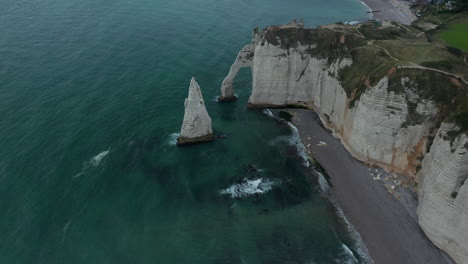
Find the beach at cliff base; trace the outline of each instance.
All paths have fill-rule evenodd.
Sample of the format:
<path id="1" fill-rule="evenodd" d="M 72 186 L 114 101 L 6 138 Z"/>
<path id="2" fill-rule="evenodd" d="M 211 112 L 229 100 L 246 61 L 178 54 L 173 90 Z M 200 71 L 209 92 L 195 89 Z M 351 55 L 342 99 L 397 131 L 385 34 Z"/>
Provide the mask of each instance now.
<path id="1" fill-rule="evenodd" d="M 337 201 L 345 214 L 360 234 L 364 243 L 367 247 L 374 262 L 380 264 L 392 264 L 396 263 L 403 264 L 450 264 L 454 262 L 446 254 L 434 246 L 422 231 L 417 222 L 416 210 L 417 200 L 402 176 L 397 179 L 395 175 L 375 167 L 370 167 L 357 160 L 344 148 L 339 139 L 335 138 L 323 125 L 317 114 L 311 110 L 297 109 L 289 109 L 293 115 L 292 124 L 297 127 L 302 142 L 306 148 L 309 156 L 320 163 L 330 178 Z"/>

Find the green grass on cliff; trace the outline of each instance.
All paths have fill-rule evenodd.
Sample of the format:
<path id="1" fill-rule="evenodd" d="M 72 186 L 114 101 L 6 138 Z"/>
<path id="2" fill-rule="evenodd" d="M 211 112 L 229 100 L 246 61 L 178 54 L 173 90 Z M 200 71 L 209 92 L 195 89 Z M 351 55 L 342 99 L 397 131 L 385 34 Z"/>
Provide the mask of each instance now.
<path id="1" fill-rule="evenodd" d="M 421 41 L 396 40 L 392 41 L 384 40 L 386 41 L 375 41 L 376 44 L 385 48 L 395 57 L 402 61 L 407 62 L 413 62 L 418 64 L 423 62 L 430 61 L 437 61 L 447 59 L 448 53 L 444 47 L 434 46 L 429 43 Z"/>
<path id="2" fill-rule="evenodd" d="M 269 43 L 278 46 L 280 46 L 285 49 L 295 48 L 299 43 L 303 46 L 309 46 L 308 52 L 313 56 L 322 59 L 326 59 L 330 62 L 346 55 L 348 51 L 354 48 L 365 44 L 365 40 L 361 38 L 356 34 L 348 34 L 326 28 L 311 29 L 303 28 L 281 28 L 273 26 L 265 30 L 265 40 Z M 343 36 L 345 36 L 344 43 L 341 41 Z"/>
<path id="3" fill-rule="evenodd" d="M 457 24 L 451 25 L 445 30 L 444 30 L 437 34 L 437 36 L 443 40 L 449 45 L 457 48 L 465 52 L 466 53 L 468 53 L 468 23 L 464 23 L 460 24 Z"/>
<path id="4" fill-rule="evenodd" d="M 429 22 L 438 25 L 435 29 L 427 31 L 427 35 L 430 40 L 437 43 L 439 42 L 448 46 L 456 47 L 466 53 L 468 53 L 468 12 L 466 11 L 464 12 L 455 13 L 447 12 L 443 12 L 439 13 L 435 12 L 430 12 L 430 14 L 427 14 L 420 20 Z"/>
<path id="5" fill-rule="evenodd" d="M 445 120 L 450 120 L 456 123 L 461 129 L 453 132 L 449 139 L 453 139 L 460 134 L 468 132 L 468 86 L 452 77 L 448 76 L 444 74 L 432 71 L 417 69 L 399 69 L 389 77 L 389 84 L 388 91 L 391 92 L 401 93 L 405 90 L 401 82 L 402 78 L 408 78 L 413 82 L 410 84 L 405 84 L 408 89 L 416 91 L 420 96 L 420 100 L 428 99 L 433 101 L 438 108 L 439 114 L 436 123 L 440 123 Z M 408 115 L 406 125 L 413 125 L 421 123 L 425 118 L 417 113 L 415 108 L 416 104 L 411 105 L 408 101 Z"/>
<path id="6" fill-rule="evenodd" d="M 360 95 L 364 92 L 366 88 L 376 85 L 390 70 L 395 65 L 395 61 L 390 58 L 383 50 L 375 46 L 364 46 L 352 50 L 350 55 L 353 61 L 352 65 L 344 68 L 340 71 L 338 77 L 346 92 L 348 98 L 352 98 L 351 104 L 354 105 L 354 102 L 360 98 Z"/>
<path id="7" fill-rule="evenodd" d="M 468 67 L 465 63 L 463 54 L 458 52 L 458 50 L 442 45 L 430 43 L 422 39 L 413 39 L 411 40 L 400 39 L 396 40 L 375 41 L 376 44 L 386 49 L 392 55 L 399 60 L 398 64 L 403 65 L 408 65 L 415 64 L 430 68 L 442 70 L 450 73 L 463 75 L 468 80 Z"/>
<path id="8" fill-rule="evenodd" d="M 438 42 L 431 42 L 423 32 L 414 27 L 395 24 L 391 27 L 382 28 L 371 23 L 367 23 L 358 27 L 352 27 L 344 25 L 331 25 L 316 29 L 271 27 L 265 30 L 265 40 L 274 45 L 279 45 L 285 49 L 295 48 L 298 44 L 308 47 L 307 51 L 311 56 L 328 60 L 329 64 L 345 58 L 351 58 L 353 63 L 339 71 L 337 77 L 344 88 L 349 99 L 349 105 L 351 109 L 367 89 L 375 85 L 386 75 L 389 79 L 389 85 L 388 92 L 407 93 L 411 90 L 420 95 L 419 100 L 432 99 L 439 111 L 438 119 L 434 122 L 439 123 L 449 118 L 458 124 L 461 128 L 455 135 L 468 131 L 468 86 L 460 79 L 449 74 L 461 75 L 468 79 L 468 68 L 463 60 L 464 54 L 456 48 L 452 48 Z M 418 113 L 417 108 L 418 102 L 408 102 L 408 115 L 406 125 L 414 125 L 422 123 L 428 117 Z M 402 78 L 408 78 L 412 81 L 402 85 Z M 432 68 L 431 69 L 405 68 L 404 66 Z M 445 71 L 450 74 L 437 72 L 437 70 Z"/>
<path id="9" fill-rule="evenodd" d="M 423 99 L 430 99 L 437 103 L 437 104 L 446 105 L 457 103 L 461 100 L 459 103 L 464 102 L 464 98 L 460 96 L 466 95 L 467 89 L 458 82 L 457 84 L 449 79 L 451 78 L 444 74 L 432 71 L 417 69 L 399 69 L 389 77 L 389 84 L 388 91 L 392 91 L 398 93 L 404 92 L 404 87 L 401 81 L 402 78 L 408 78 L 411 80 L 410 84 L 405 84 L 406 88 L 415 89 Z"/>

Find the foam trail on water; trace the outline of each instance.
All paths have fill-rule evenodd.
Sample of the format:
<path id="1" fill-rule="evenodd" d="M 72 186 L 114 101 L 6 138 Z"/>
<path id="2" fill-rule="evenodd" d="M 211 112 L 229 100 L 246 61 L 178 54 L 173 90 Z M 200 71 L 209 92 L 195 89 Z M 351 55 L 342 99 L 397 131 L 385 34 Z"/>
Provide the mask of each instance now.
<path id="1" fill-rule="evenodd" d="M 105 157 L 108 155 L 109 151 L 110 150 L 105 150 L 107 151 L 104 151 L 100 153 L 94 157 L 90 160 L 92 166 L 93 165 L 95 167 L 99 166 L 99 165 L 102 161 L 104 158 Z"/>
<path id="2" fill-rule="evenodd" d="M 258 178 L 256 179 L 243 179 L 241 183 L 235 184 L 225 189 L 220 190 L 219 193 L 223 195 L 229 195 L 233 198 L 242 198 L 258 194 L 262 194 L 266 193 L 272 189 L 273 185 L 277 184 L 277 182 L 262 178 Z"/>
<path id="3" fill-rule="evenodd" d="M 77 178 L 83 175 L 83 172 L 81 172 L 77 174 L 72 177 L 73 179 L 76 178 Z"/>
<path id="4" fill-rule="evenodd" d="M 62 242 L 66 241 L 65 240 L 68 229 L 71 222 L 71 218 L 64 226 L 62 230 L 63 230 L 62 238 Z"/>
<path id="5" fill-rule="evenodd" d="M 110 150 L 111 149 L 104 151 L 91 158 L 89 161 L 84 162 L 82 168 L 80 172 L 72 177 L 74 179 L 86 174 L 89 170 L 90 168 L 97 167 L 101 164 L 104 158 L 109 154 Z"/>

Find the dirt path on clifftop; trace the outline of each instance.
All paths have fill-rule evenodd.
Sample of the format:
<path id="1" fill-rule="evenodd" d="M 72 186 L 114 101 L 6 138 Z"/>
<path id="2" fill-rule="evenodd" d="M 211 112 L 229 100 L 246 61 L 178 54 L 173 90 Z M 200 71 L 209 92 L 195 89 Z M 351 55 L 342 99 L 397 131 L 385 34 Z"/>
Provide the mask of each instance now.
<path id="1" fill-rule="evenodd" d="M 303 142 L 313 156 L 323 167 L 330 177 L 334 192 L 339 203 L 346 215 L 359 232 L 373 259 L 376 264 L 453 264 L 451 260 L 431 243 L 422 231 L 416 221 L 401 202 L 388 193 L 381 181 L 374 181 L 369 174 L 369 168 L 352 157 L 342 145 L 338 139 L 333 137 L 330 132 L 325 129 L 318 117 L 313 111 L 295 109 L 291 111 L 296 113 L 293 123 L 298 129 Z M 320 147 L 316 145 L 320 141 L 326 142 L 326 146 Z"/>

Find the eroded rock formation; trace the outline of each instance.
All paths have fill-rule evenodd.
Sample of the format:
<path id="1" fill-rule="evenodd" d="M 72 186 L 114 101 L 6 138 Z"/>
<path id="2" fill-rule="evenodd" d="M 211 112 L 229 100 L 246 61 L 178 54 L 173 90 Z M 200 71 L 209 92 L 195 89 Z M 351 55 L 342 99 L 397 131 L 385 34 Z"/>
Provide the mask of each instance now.
<path id="1" fill-rule="evenodd" d="M 272 26 L 262 30 L 255 29 L 252 41 L 241 50 L 221 88 L 222 98 L 234 98 L 233 81 L 240 67 L 251 67 L 253 82 L 252 93 L 248 102 L 249 107 L 276 107 L 297 106 L 310 108 L 318 113 L 324 125 L 331 130 L 354 157 L 367 163 L 378 165 L 390 171 L 414 177 L 419 169 L 418 180 L 422 182 L 419 191 L 421 203 L 418 210 L 421 226 L 434 243 L 448 253 L 459 263 L 468 263 L 468 186 L 463 184 L 468 174 L 467 136 L 461 136 L 451 143 L 443 138 L 446 124 L 441 127 L 431 149 L 431 153 L 424 158 L 433 138 L 443 120 L 447 119 L 450 112 L 456 109 L 458 90 L 466 98 L 466 87 L 462 87 L 444 74 L 422 69 L 406 69 L 397 65 L 396 59 L 366 36 L 355 34 L 356 30 L 345 27 L 307 29 L 300 25 L 292 24 L 283 26 Z M 394 31 L 367 31 L 378 39 L 400 33 Z"/>
<path id="2" fill-rule="evenodd" d="M 188 96 L 185 101 L 185 109 L 183 122 L 180 135 L 177 141 L 177 145 L 184 145 L 197 143 L 210 141 L 214 140 L 212 128 L 211 119 L 206 109 L 200 87 L 194 78 L 192 77 L 190 84 Z"/>
<path id="3" fill-rule="evenodd" d="M 287 25 L 280 27 L 270 27 L 261 32 L 255 32 L 253 41 L 242 49 L 223 83 L 221 90 L 222 98 L 231 98 L 234 94 L 232 84 L 239 67 L 252 67 L 253 81 L 252 93 L 248 101 L 249 107 L 270 107 L 301 106 L 312 108 L 320 115 L 325 125 L 329 127 L 355 157 L 363 161 L 379 165 L 391 171 L 408 174 L 414 173 L 421 160 L 415 159 L 423 155 L 425 139 L 434 128 L 438 110 L 433 101 L 421 97 L 415 91 L 415 84 L 406 78 L 400 80 L 402 88 L 401 92 L 389 91 L 389 77 L 385 73 L 375 84 L 367 83 L 368 88 L 355 99 L 350 98 L 342 82 L 338 77 L 341 71 L 350 67 L 353 63 L 353 56 L 338 56 L 327 50 L 322 51 L 324 43 L 314 42 L 324 35 L 334 42 L 338 51 L 349 49 L 362 42 L 354 36 L 323 29 L 306 29 L 297 25 Z M 411 115 L 420 115 L 417 122 L 410 123 Z M 331 53 L 324 57 L 321 52 Z M 346 38 L 351 43 L 348 47 Z"/>
<path id="4" fill-rule="evenodd" d="M 443 123 L 438 132 L 431 147 L 430 152 L 425 157 L 422 164 L 422 168 L 417 177 L 419 185 L 419 198 L 420 202 L 417 210 L 420 224 L 423 230 L 433 242 L 446 252 L 458 263 L 467 263 L 468 257 L 468 182 L 466 182 L 468 175 L 468 138 L 465 133 L 453 139 L 450 134 L 454 131 L 456 126 L 452 123 Z"/>

